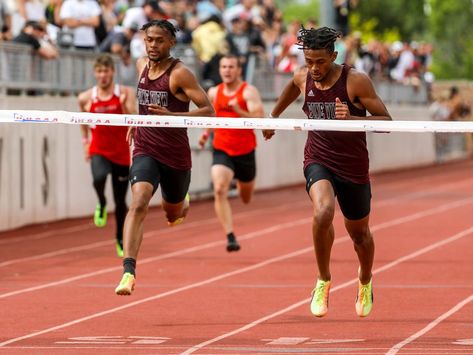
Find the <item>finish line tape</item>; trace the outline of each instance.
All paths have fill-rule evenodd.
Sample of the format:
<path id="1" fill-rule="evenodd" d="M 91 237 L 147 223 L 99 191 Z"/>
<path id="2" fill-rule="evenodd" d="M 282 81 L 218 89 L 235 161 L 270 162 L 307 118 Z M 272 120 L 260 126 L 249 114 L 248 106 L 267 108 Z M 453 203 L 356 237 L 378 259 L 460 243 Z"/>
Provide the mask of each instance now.
<path id="1" fill-rule="evenodd" d="M 473 122 L 445 121 L 386 121 L 364 120 L 325 120 L 281 118 L 277 119 L 271 118 L 232 118 L 177 116 L 163 116 L 116 114 L 103 114 L 83 112 L 24 110 L 0 110 L 0 123 L 39 123 L 46 124 L 53 123 L 99 125 L 180 128 L 215 128 L 293 130 L 302 131 L 318 130 L 323 131 L 396 132 L 413 132 L 422 133 L 431 132 L 446 133 L 473 132 Z"/>

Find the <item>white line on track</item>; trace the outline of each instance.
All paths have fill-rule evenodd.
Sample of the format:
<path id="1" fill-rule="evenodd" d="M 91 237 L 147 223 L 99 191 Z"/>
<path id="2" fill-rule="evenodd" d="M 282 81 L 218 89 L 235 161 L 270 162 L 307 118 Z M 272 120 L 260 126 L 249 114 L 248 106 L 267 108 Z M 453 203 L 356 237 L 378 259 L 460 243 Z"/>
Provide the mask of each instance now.
<path id="1" fill-rule="evenodd" d="M 464 306 L 473 301 L 473 295 L 471 295 L 465 299 L 457 304 L 448 311 L 441 315 L 422 329 L 404 340 L 393 346 L 385 355 L 392 355 L 396 354 L 405 346 L 426 334 L 427 333 L 443 321 L 449 317 L 463 308 Z"/>
<path id="2" fill-rule="evenodd" d="M 10 339 L 0 343 L 0 347 L 23 340 L 58 330 L 96 318 L 110 314 L 138 305 L 152 301 L 181 292 L 206 285 L 223 279 L 288 259 L 304 254 L 313 250 L 312 246 L 276 257 L 271 258 L 256 264 L 229 272 L 198 282 L 139 300 L 117 307 L 105 311 L 99 312 L 56 326 L 15 338 Z M 233 332 L 224 335 L 207 342 L 199 344 L 189 349 L 190 353 L 219 340 L 255 326 L 266 320 L 287 312 L 308 302 L 309 298 L 304 300 L 254 322 Z M 445 205 L 440 207 L 427 210 L 422 213 L 416 213 L 414 217 L 406 216 L 383 224 L 383 227 L 374 226 L 373 230 L 389 227 L 436 213 L 453 207 Z M 434 244 L 409 255 L 420 255 L 424 249 L 429 250 L 434 249 L 436 244 L 443 245 L 459 238 L 458 234 L 448 239 Z M 310 223 L 313 218 L 307 218 L 289 223 L 282 224 L 287 228 L 294 223 L 300 224 Z M 472 202 L 473 197 L 452 203 L 457 207 Z M 333 292 L 358 281 L 358 279 L 354 279 L 350 281 L 333 288 Z M 349 236 L 344 236 L 336 239 L 334 245 L 349 240 Z M 283 225 L 279 225 L 265 229 L 266 233 L 281 229 Z M 248 234 L 247 239 L 254 236 L 259 235 L 261 231 Z M 397 259 L 401 262 L 406 260 L 411 257 L 409 256 Z M 389 264 L 389 268 L 398 264 L 396 261 Z M 178 251 L 170 254 L 179 255 L 184 251 Z M 224 242 L 221 241 L 214 244 L 221 244 Z M 473 227 L 466 231 L 473 231 Z M 109 268 L 107 272 L 116 268 Z M 98 273 L 104 273 L 103 269 Z M 160 257 L 156 257 L 151 259 L 157 259 Z M 189 248 L 196 249 L 201 247 Z"/>
<path id="3" fill-rule="evenodd" d="M 180 355 L 186 355 L 191 354 L 209 345 L 237 334 L 252 328 L 264 322 L 293 310 L 303 305 L 307 305 L 310 301 L 310 297 L 302 300 L 283 309 L 273 313 L 247 324 L 244 326 L 209 340 L 196 345 L 188 349 Z M 458 240 L 473 233 L 473 226 L 452 236 L 407 255 L 397 259 L 392 262 L 374 270 L 372 274 L 377 274 L 392 268 L 403 262 L 413 259 L 421 255 L 429 252 L 440 247 Z M 331 293 L 347 287 L 358 282 L 358 278 L 355 278 L 337 286 L 331 289 Z"/>
<path id="4" fill-rule="evenodd" d="M 19 263 L 32 261 L 81 251 L 88 250 L 111 245 L 112 241 L 107 240 L 79 246 L 67 248 L 32 256 L 8 260 L 0 263 L 0 267 L 4 267 Z M 461 181 L 457 181 L 453 183 L 448 183 L 435 188 L 435 189 L 411 193 L 377 202 L 373 203 L 373 208 L 380 207 L 393 204 L 398 203 L 400 199 L 412 199 L 433 194 L 439 190 L 444 191 L 454 188 L 458 188 L 464 185 L 471 185 L 473 179 L 469 178 Z M 153 238 L 165 234 L 174 233 L 208 224 L 217 223 L 217 219 L 214 217 L 192 222 L 180 226 L 179 230 L 175 229 L 165 229 L 144 233 L 144 239 Z M 245 217 L 249 214 L 253 216 L 261 213 L 268 214 L 272 212 L 289 209 L 292 210 L 296 207 L 304 205 L 308 205 L 308 202 L 294 202 L 285 204 L 270 208 L 264 208 L 248 211 L 238 213 L 234 215 L 234 219 Z M 71 227 L 69 232 L 80 231 L 79 227 L 85 226 L 78 226 L 76 227 Z M 63 234 L 59 230 L 56 234 Z M 55 233 L 52 231 L 49 233 Z"/>
<path id="5" fill-rule="evenodd" d="M 36 234 L 23 236 L 14 238 L 10 238 L 0 239 L 0 245 L 9 244 L 16 243 L 14 242 L 32 241 L 49 237 L 54 237 L 60 235 L 88 230 L 92 230 L 97 228 L 91 224 L 87 224 L 85 225 L 67 227 L 63 229 L 59 229 L 42 232 Z M 386 186 L 390 187 L 394 184 L 394 187 L 404 186 L 404 185 L 408 186 L 412 183 L 401 183 L 397 181 L 385 183 L 384 182 L 383 187 L 386 188 Z M 458 187 L 458 184 L 462 184 L 471 180 L 472 179 L 457 180 L 453 179 L 456 182 Z M 251 211 L 239 213 L 241 215 L 249 214 L 256 211 L 254 210 Z M 458 171 L 455 170 L 448 175 L 457 175 Z M 441 176 L 443 181 L 445 176 L 444 172 Z M 414 194 L 422 195 L 426 191 Z M 432 182 L 433 178 L 429 178 L 429 182 Z M 450 182 L 452 179 L 449 179 Z M 300 182 L 303 184 L 303 181 Z M 447 184 L 446 186 L 451 184 Z M 392 199 L 395 200 L 396 198 Z"/>
<path id="6" fill-rule="evenodd" d="M 375 225 L 370 228 L 372 232 L 395 225 L 415 220 L 468 204 L 473 202 L 473 198 L 468 198 L 420 212 L 395 219 L 381 224 Z M 117 266 L 79 275 L 61 280 L 48 283 L 44 283 L 40 285 L 0 294 L 0 299 L 35 291 L 68 283 L 90 277 L 94 277 L 103 274 L 121 270 L 123 266 Z M 188 248 L 165 254 L 140 260 L 141 265 L 198 251 L 226 244 L 226 241 L 220 240 L 193 247 Z M 310 223 L 313 218 L 304 218 L 298 220 L 273 226 L 246 234 L 239 237 L 240 240 L 246 240 L 250 239 L 278 231 L 283 229 L 290 228 L 306 223 Z M 348 236 L 336 238 L 335 243 L 349 240 Z"/>
<path id="7" fill-rule="evenodd" d="M 60 249 L 55 251 L 37 255 L 14 259 L 8 260 L 0 263 L 0 267 L 4 267 L 23 262 L 45 259 L 46 258 L 85 250 L 94 249 L 100 247 L 112 245 L 113 241 L 111 240 L 104 241 L 73 247 Z M 209 218 L 187 223 L 178 228 L 166 228 L 144 233 L 144 239 L 153 238 L 158 236 L 160 237 L 164 234 L 170 234 L 182 232 L 182 231 L 214 223 L 219 223 L 216 217 Z M 303 205 L 307 205 L 309 206 L 307 201 L 303 202 L 294 202 L 269 208 L 265 208 L 237 213 L 234 215 L 234 219 L 242 218 L 249 215 L 254 216 L 260 214 L 270 214 L 279 211 L 292 210 Z M 57 235 L 61 235 L 61 231 L 57 231 Z M 51 233 L 55 233 L 52 230 Z"/>

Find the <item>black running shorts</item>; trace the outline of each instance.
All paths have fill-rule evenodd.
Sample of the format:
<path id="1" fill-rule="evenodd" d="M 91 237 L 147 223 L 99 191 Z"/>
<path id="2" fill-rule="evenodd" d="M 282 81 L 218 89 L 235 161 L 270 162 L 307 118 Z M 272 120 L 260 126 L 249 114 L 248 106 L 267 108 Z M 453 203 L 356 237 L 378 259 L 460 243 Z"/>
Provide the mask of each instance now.
<path id="1" fill-rule="evenodd" d="M 150 182 L 153 186 L 153 195 L 161 183 L 161 191 L 163 199 L 167 202 L 175 204 L 183 201 L 188 191 L 190 183 L 191 171 L 189 170 L 178 170 L 170 167 L 147 155 L 142 155 L 134 157 L 130 171 L 130 181 L 131 185 L 137 182 Z"/>
<path id="2" fill-rule="evenodd" d="M 213 161 L 212 165 L 223 165 L 231 169 L 234 173 L 234 178 L 242 182 L 250 182 L 255 179 L 256 173 L 256 169 L 255 150 L 247 154 L 236 156 L 230 156 L 225 152 L 220 150 L 214 149 L 213 154 Z"/>
<path id="3" fill-rule="evenodd" d="M 306 180 L 306 190 L 308 193 L 312 185 L 319 180 L 327 180 L 331 182 L 342 212 L 345 217 L 349 220 L 358 220 L 364 218 L 370 213 L 371 191 L 370 183 L 364 184 L 357 184 L 342 178 L 323 166 L 318 164 L 311 164 L 305 169 L 304 173 Z"/>

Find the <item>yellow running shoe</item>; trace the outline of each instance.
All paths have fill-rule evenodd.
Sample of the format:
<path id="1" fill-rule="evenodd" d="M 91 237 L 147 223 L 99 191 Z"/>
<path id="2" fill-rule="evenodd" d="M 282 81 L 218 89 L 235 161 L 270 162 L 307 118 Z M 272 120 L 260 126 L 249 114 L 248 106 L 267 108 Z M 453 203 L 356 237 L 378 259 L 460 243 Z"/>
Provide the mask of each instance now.
<path id="1" fill-rule="evenodd" d="M 173 221 L 168 221 L 168 225 L 169 227 L 173 227 L 178 225 L 182 223 L 185 219 L 185 216 L 181 217 L 180 217 Z M 185 197 L 185 201 L 187 201 L 187 206 L 184 207 L 185 210 L 187 210 L 189 209 L 190 199 L 190 195 L 187 193 Z"/>
<path id="2" fill-rule="evenodd" d="M 103 209 L 100 204 L 97 204 L 96 207 L 94 215 L 94 222 L 97 227 L 103 227 L 106 225 L 107 219 L 107 213 L 106 206 L 103 206 Z"/>
<path id="3" fill-rule="evenodd" d="M 357 315 L 361 317 L 367 317 L 371 311 L 373 302 L 372 279 L 368 284 L 364 285 L 359 282 L 358 292 L 355 306 Z"/>
<path id="4" fill-rule="evenodd" d="M 311 302 L 310 307 L 312 314 L 318 317 L 322 317 L 326 315 L 328 311 L 329 292 L 331 285 L 331 281 L 325 281 L 318 279 L 315 287 L 312 292 L 312 298 Z"/>
<path id="5" fill-rule="evenodd" d="M 120 282 L 118 286 L 116 287 L 115 292 L 118 295 L 131 295 L 133 290 L 134 290 L 135 284 L 135 277 L 133 274 L 129 273 L 124 273 Z"/>

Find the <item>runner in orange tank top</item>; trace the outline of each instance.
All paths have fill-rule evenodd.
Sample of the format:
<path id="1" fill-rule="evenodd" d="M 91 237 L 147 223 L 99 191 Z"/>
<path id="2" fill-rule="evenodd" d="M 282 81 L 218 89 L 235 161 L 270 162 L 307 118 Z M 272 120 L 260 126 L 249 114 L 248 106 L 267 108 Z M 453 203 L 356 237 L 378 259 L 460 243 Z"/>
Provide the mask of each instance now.
<path id="1" fill-rule="evenodd" d="M 123 229 L 125 217 L 127 212 L 126 197 L 128 186 L 128 174 L 130 162 L 130 152 L 129 145 L 126 140 L 127 127 L 113 126 L 99 126 L 91 127 L 82 124 L 81 129 L 85 160 L 90 161 L 93 179 L 93 185 L 99 201 L 96 207 L 94 218 L 96 226 L 101 227 L 105 226 L 107 219 L 105 188 L 107 176 L 111 174 L 112 182 L 112 187 L 115 205 L 116 233 L 116 249 L 118 256 L 123 257 Z M 96 60 L 94 66 L 94 72 L 97 85 L 92 88 L 81 93 L 78 98 L 80 109 L 85 112 L 101 113 L 105 114 L 114 113 L 119 114 L 136 112 L 136 100 L 131 88 L 115 84 L 113 78 L 115 73 L 113 60 L 108 54 L 102 54 Z"/>
<path id="2" fill-rule="evenodd" d="M 215 129 L 213 141 L 213 162 L 211 172 L 214 191 L 214 208 L 227 237 L 227 252 L 239 251 L 240 246 L 234 234 L 231 207 L 228 198 L 228 194 L 232 180 L 236 179 L 240 198 L 245 203 L 249 203 L 254 190 L 256 171 L 255 151 L 256 145 L 256 138 L 253 130 L 245 129 Z M 242 68 L 237 57 L 232 55 L 226 55 L 220 61 L 219 70 L 223 83 L 217 86 L 210 88 L 208 93 L 216 112 L 216 116 L 222 119 L 226 117 L 241 117 L 245 118 L 256 117 L 263 117 L 264 113 L 263 106 L 258 90 L 253 86 L 248 84 L 241 79 Z M 198 143 L 203 147 L 209 138 L 210 130 L 205 130 Z"/>

